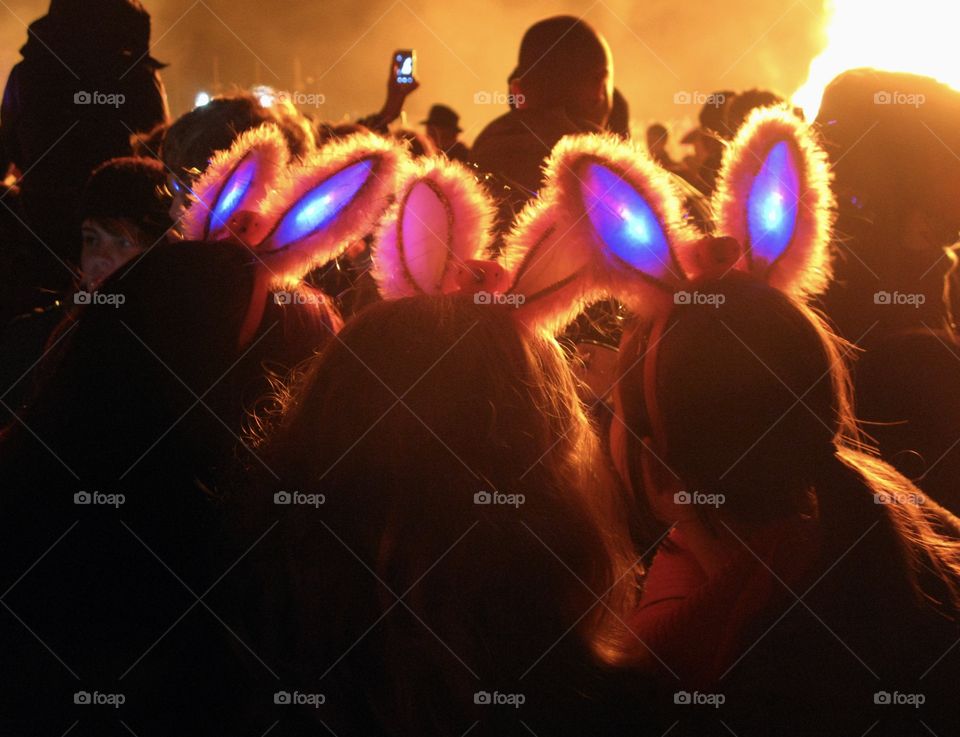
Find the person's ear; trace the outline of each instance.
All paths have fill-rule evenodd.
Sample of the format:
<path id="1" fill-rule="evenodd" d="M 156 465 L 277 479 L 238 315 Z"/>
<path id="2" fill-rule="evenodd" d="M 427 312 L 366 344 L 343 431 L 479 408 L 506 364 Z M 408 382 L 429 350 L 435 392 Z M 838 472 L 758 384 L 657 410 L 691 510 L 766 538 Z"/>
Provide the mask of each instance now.
<path id="1" fill-rule="evenodd" d="M 521 79 L 519 78 L 510 79 L 509 86 L 509 91 L 514 104 L 515 109 L 523 109 L 527 107 L 526 96 L 523 89 Z"/>

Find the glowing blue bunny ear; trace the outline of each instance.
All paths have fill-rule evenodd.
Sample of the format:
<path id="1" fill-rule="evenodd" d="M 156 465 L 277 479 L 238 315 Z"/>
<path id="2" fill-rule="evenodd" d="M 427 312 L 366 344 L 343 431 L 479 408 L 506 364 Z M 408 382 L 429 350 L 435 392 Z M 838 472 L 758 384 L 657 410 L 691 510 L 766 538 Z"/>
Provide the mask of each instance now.
<path id="1" fill-rule="evenodd" d="M 472 261 L 484 258 L 490 243 L 490 233 L 494 217 L 494 207 L 489 196 L 471 171 L 461 164 L 438 157 L 411 161 L 400 168 L 397 202 L 385 220 L 373 253 L 373 275 L 384 298 L 392 299 L 419 294 L 449 293 L 459 289 L 458 275 Z"/>
<path id="2" fill-rule="evenodd" d="M 325 146 L 300 165 L 290 168 L 262 206 L 260 231 L 265 234 L 253 244 L 258 256 L 275 275 L 274 282 L 286 283 L 297 280 L 316 266 L 336 258 L 354 243 L 375 229 L 380 218 L 388 208 L 395 190 L 398 167 L 407 157 L 405 148 L 373 133 L 359 133 Z"/>
<path id="3" fill-rule="evenodd" d="M 609 135 L 565 136 L 554 149 L 546 165 L 546 182 L 539 201 L 522 214 L 507 246 L 515 276 L 511 292 L 525 297 L 520 311 L 528 321 L 555 331 L 569 323 L 587 303 L 614 294 L 636 310 L 647 311 L 667 298 L 686 280 L 689 269 L 680 244 L 698 237 L 684 221 L 681 202 L 668 173 L 655 164 L 640 147 Z"/>
<path id="4" fill-rule="evenodd" d="M 193 202 L 180 224 L 185 239 L 199 241 L 230 239 L 245 242 L 245 234 L 240 224 L 232 222 L 233 217 L 243 211 L 255 211 L 277 181 L 281 168 L 287 164 L 290 154 L 284 137 L 275 125 L 265 125 L 242 134 L 229 150 L 218 152 L 192 190 Z"/>
<path id="5" fill-rule="evenodd" d="M 717 233 L 736 238 L 744 247 L 746 268 L 778 289 L 801 297 L 823 292 L 830 280 L 829 244 L 834 215 L 834 204 L 826 155 L 819 146 L 810 127 L 787 110 L 780 108 L 762 108 L 754 111 L 738 132 L 725 155 L 713 201 Z"/>

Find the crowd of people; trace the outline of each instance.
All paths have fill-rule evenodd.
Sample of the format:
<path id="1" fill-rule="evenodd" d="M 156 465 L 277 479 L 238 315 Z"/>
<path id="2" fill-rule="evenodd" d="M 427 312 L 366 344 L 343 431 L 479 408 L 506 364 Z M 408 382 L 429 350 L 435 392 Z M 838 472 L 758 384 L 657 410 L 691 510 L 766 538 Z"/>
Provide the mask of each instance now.
<path id="1" fill-rule="evenodd" d="M 584 19 L 551 16 L 526 30 L 508 84 L 510 107 L 466 146 L 456 110 L 433 104 L 421 132 L 396 125 L 414 84 L 399 84 L 392 68 L 382 110 L 349 123 L 311 119 L 288 102 L 227 93 L 171 121 L 158 62 L 150 54 L 150 17 L 138 0 L 52 0 L 10 74 L 0 113 L 0 154 L 7 177 L 0 196 L 0 650 L 0 734 L 369 735 L 949 735 L 957 723 L 960 646 L 960 346 L 953 317 L 960 174 L 960 92 L 920 75 L 853 68 L 831 82 L 813 122 L 772 90 L 716 91 L 682 141 L 693 153 L 672 159 L 664 124 L 632 132 L 628 102 L 616 89 L 612 49 Z M 877 104 L 883 90 L 907 91 L 923 104 Z"/>

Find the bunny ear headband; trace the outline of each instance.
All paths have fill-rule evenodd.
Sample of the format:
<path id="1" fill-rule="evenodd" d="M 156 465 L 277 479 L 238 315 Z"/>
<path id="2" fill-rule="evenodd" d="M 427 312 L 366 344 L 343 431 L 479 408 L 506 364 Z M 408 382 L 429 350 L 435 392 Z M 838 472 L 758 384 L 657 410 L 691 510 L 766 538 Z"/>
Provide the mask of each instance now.
<path id="1" fill-rule="evenodd" d="M 545 166 L 545 184 L 538 198 L 523 211 L 507 240 L 506 257 L 499 262 L 480 262 L 488 248 L 493 204 L 467 168 L 439 159 L 402 163 L 397 201 L 385 220 L 374 254 L 374 273 L 384 298 L 469 289 L 488 301 L 502 301 L 517 306 L 518 318 L 535 328 L 553 332 L 561 330 L 590 302 L 606 296 L 616 296 L 638 313 L 652 315 L 669 312 L 678 294 L 696 280 L 736 269 L 747 272 L 781 290 L 801 298 L 823 291 L 830 278 L 828 247 L 833 218 L 833 201 L 826 158 L 806 124 L 784 109 L 768 108 L 754 111 L 727 150 L 712 204 L 718 238 L 707 238 L 685 220 L 681 198 L 668 175 L 638 145 L 603 135 L 569 136 L 558 142 Z"/>
<path id="2" fill-rule="evenodd" d="M 228 240 L 249 248 L 257 259 L 258 280 L 266 289 L 297 285 L 309 271 L 340 256 L 348 247 L 375 228 L 395 192 L 397 171 L 408 154 L 400 146 L 372 133 L 358 133 L 320 148 L 301 162 L 293 162 L 284 138 L 276 126 L 268 125 L 243 133 L 229 150 L 218 153 L 192 191 L 194 201 L 182 222 L 186 240 L 207 241 Z M 241 334 L 241 344 L 258 321 L 255 298 Z"/>
<path id="3" fill-rule="evenodd" d="M 337 257 L 356 240 L 372 230 L 388 206 L 396 186 L 396 175 L 400 162 L 407 157 L 403 148 L 373 133 L 360 133 L 327 144 L 301 162 L 293 163 L 284 138 L 276 126 L 267 125 L 242 134 L 229 150 L 218 153 L 192 192 L 195 200 L 182 223 L 186 240 L 232 240 L 251 248 L 270 274 L 273 287 L 296 282 L 315 267 Z"/>

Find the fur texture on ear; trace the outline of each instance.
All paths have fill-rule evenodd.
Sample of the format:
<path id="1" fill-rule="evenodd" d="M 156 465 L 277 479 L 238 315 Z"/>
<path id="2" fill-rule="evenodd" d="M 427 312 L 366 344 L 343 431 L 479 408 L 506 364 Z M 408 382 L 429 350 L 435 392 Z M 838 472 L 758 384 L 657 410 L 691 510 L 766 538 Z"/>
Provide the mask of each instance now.
<path id="1" fill-rule="evenodd" d="M 227 240 L 244 241 L 242 233 L 232 231 L 230 220 L 238 213 L 244 211 L 256 211 L 262 201 L 276 184 L 281 169 L 287 165 L 290 155 L 285 139 L 279 129 L 272 123 L 242 133 L 230 149 L 218 152 L 192 190 L 192 204 L 181 221 L 181 228 L 185 239 L 194 241 Z"/>
<path id="2" fill-rule="evenodd" d="M 258 256 L 272 273 L 274 285 L 295 283 L 313 268 L 336 258 L 359 239 L 375 230 L 378 222 L 391 203 L 396 187 L 399 168 L 408 158 L 405 147 L 373 133 L 358 133 L 343 139 L 329 143 L 300 164 L 292 167 L 283 173 L 277 186 L 268 196 L 261 208 L 265 237 L 255 245 Z"/>
<path id="3" fill-rule="evenodd" d="M 668 175 L 639 146 L 608 135 L 581 135 L 564 137 L 553 150 L 545 168 L 546 183 L 539 199 L 523 212 L 508 240 L 509 265 L 517 271 L 510 292 L 525 296 L 519 311 L 524 321 L 555 333 L 571 322 L 587 304 L 613 294 L 640 311 L 672 294 L 686 278 L 690 265 L 683 262 L 685 252 L 678 245 L 699 235 L 684 221 L 682 202 Z"/>
<path id="4" fill-rule="evenodd" d="M 835 215 L 835 202 L 830 186 L 831 178 L 827 158 L 809 125 L 784 108 L 761 108 L 752 112 L 726 151 L 713 200 L 718 235 L 732 236 L 743 245 L 746 268 L 772 286 L 801 299 L 820 293 L 828 286 L 831 276 L 829 244 Z"/>
<path id="5" fill-rule="evenodd" d="M 425 293 L 434 294 L 458 291 L 457 274 L 471 262 L 487 256 L 495 208 L 484 188 L 465 166 L 439 157 L 404 162 L 400 171 L 397 199 L 383 223 L 373 255 L 373 275 L 384 298 L 393 299 Z"/>

